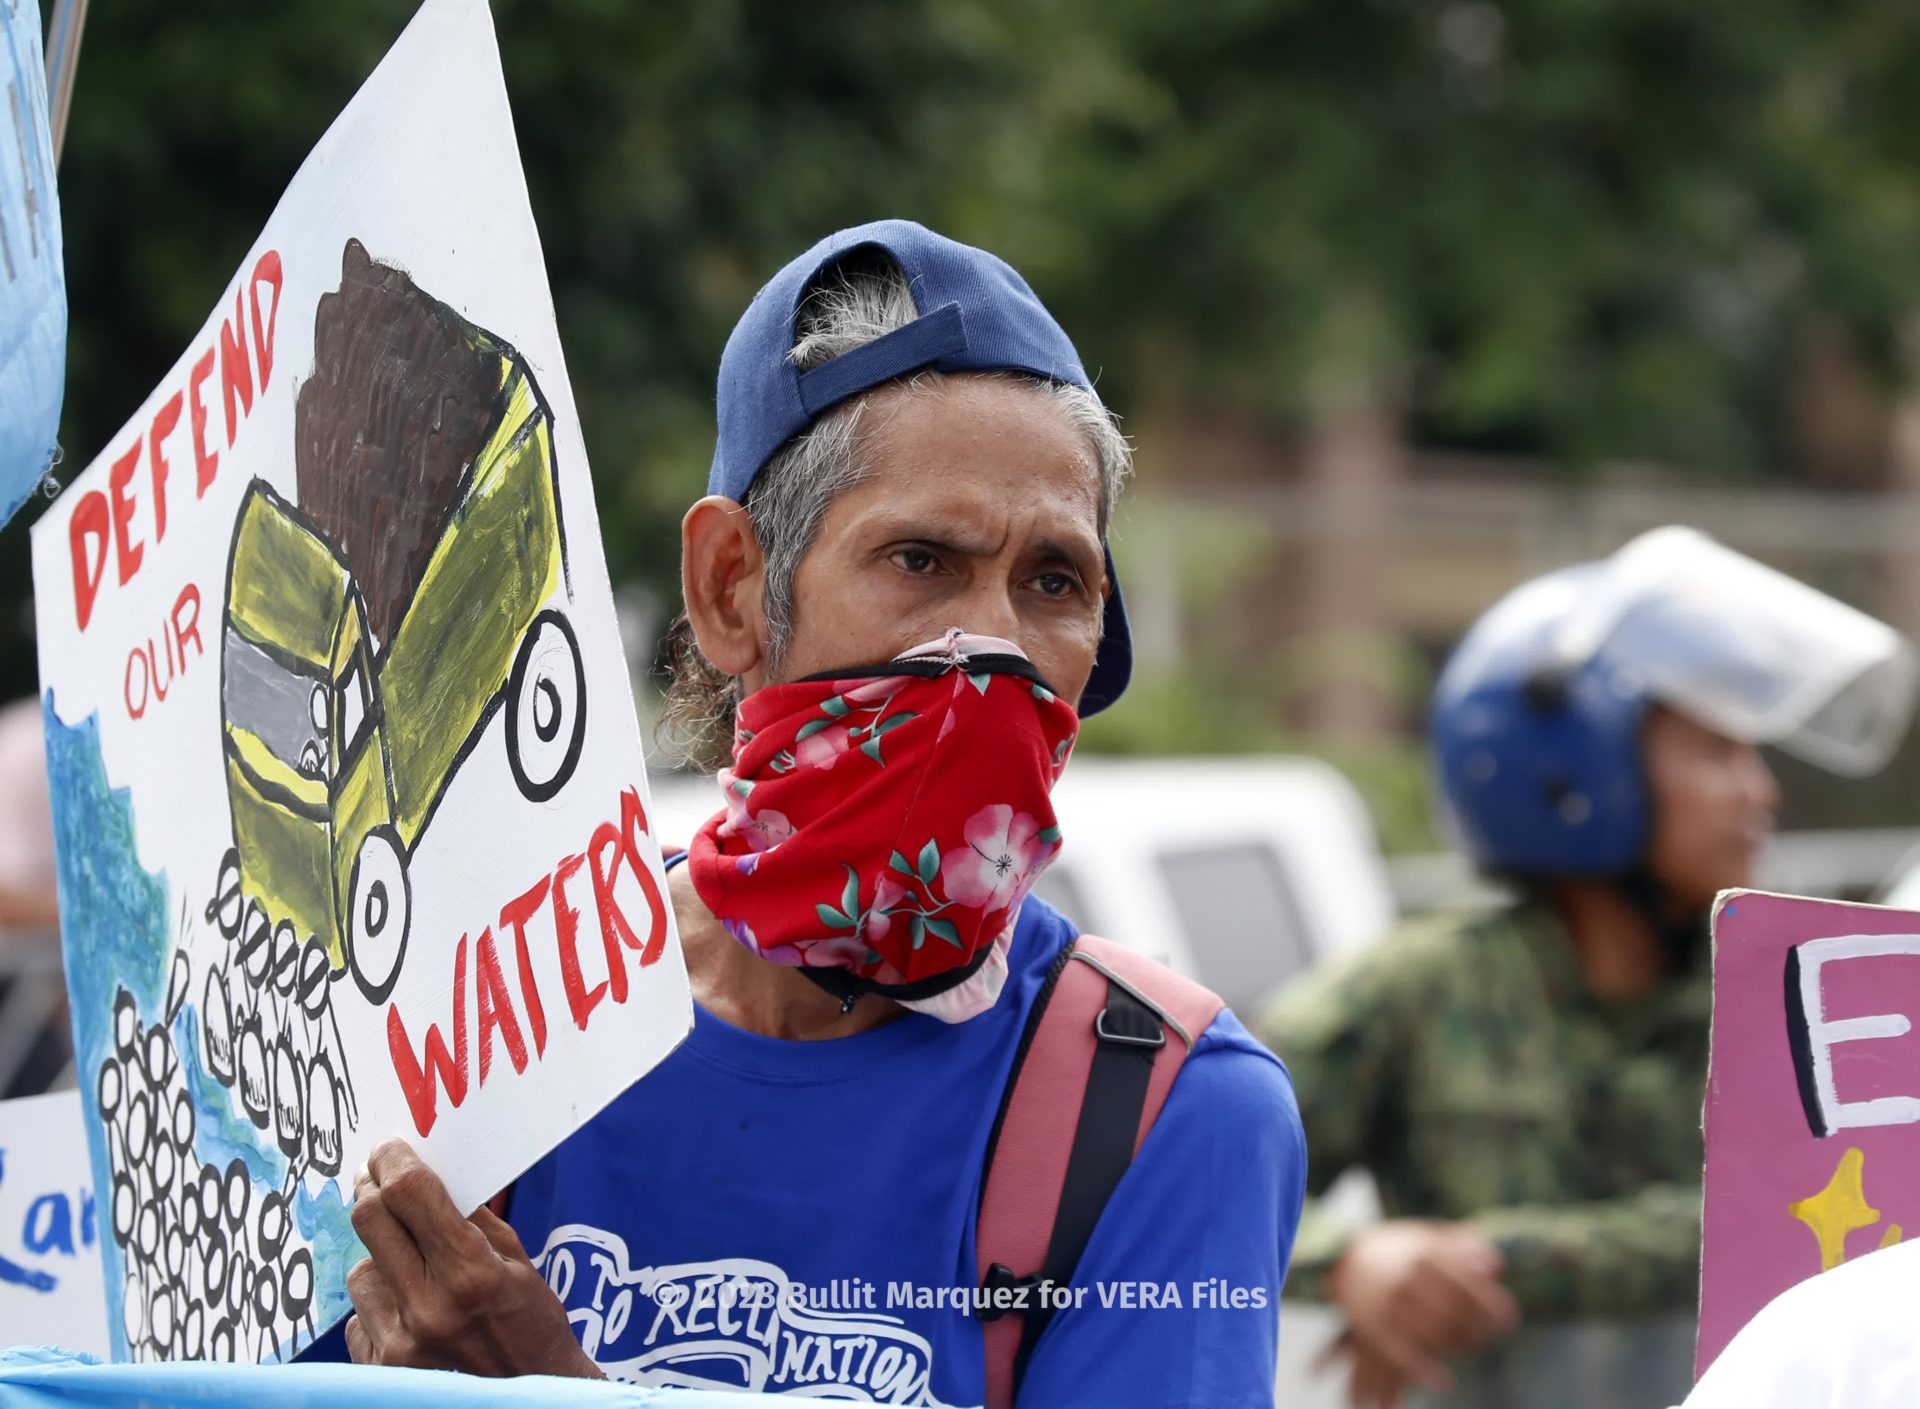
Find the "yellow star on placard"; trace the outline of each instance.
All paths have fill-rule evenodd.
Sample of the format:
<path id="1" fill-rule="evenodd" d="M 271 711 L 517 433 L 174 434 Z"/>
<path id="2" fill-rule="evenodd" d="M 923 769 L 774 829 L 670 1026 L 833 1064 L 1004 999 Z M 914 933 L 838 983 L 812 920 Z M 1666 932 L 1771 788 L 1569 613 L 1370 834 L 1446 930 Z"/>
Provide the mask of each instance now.
<path id="1" fill-rule="evenodd" d="M 1856 1147 L 1844 1152 L 1828 1184 L 1818 1193 L 1789 1205 L 1789 1214 L 1807 1224 L 1819 1244 L 1822 1272 L 1829 1271 L 1845 1260 L 1845 1240 L 1852 1231 L 1873 1226 L 1880 1220 L 1880 1212 L 1866 1203 L 1863 1185 L 1864 1153 Z"/>

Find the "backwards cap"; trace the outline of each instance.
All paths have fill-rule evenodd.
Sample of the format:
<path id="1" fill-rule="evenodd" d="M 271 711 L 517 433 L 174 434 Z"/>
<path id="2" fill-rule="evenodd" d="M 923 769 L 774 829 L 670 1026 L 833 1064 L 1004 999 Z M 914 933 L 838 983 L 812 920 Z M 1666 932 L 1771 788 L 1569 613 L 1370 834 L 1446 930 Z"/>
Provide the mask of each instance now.
<path id="1" fill-rule="evenodd" d="M 707 493 L 743 502 L 755 478 L 778 450 L 836 404 L 917 371 L 966 372 L 1014 371 L 1092 391 L 1092 385 L 1070 340 L 1019 274 L 998 257 L 904 220 L 885 220 L 854 227 L 830 236 L 784 267 L 761 289 L 736 325 L 722 354 L 717 387 L 717 439 Z M 918 316 L 914 321 L 807 371 L 800 371 L 791 360 L 800 306 L 822 272 L 866 248 L 886 253 L 908 281 Z M 1122 596 L 1109 548 L 1105 565 L 1112 588 L 1105 605 L 1102 641 L 1079 710 L 1088 717 L 1116 701 L 1131 677 L 1131 644 Z"/>

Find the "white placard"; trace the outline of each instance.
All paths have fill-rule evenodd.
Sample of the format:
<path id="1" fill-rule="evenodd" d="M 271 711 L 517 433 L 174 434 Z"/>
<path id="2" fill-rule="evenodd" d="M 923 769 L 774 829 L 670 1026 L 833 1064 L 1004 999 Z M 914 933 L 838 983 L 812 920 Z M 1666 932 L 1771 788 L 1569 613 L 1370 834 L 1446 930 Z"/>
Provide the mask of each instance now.
<path id="1" fill-rule="evenodd" d="M 345 1312 L 344 1273 L 360 1252 L 346 1216 L 352 1173 L 381 1137 L 409 1137 L 468 1208 L 504 1185 L 666 1054 L 691 1026 L 691 1005 L 647 808 L 648 784 L 586 464 L 487 12 L 480 0 L 430 0 L 303 166 L 198 337 L 136 415 L 34 528 L 36 610 L 67 956 L 117 1358 L 284 1359 Z"/>
<path id="2" fill-rule="evenodd" d="M 100 1233 L 79 1092 L 65 1092 L 0 1102 L 0 1347 L 42 1344 L 106 1357 L 110 1350 L 101 1272 Z"/>

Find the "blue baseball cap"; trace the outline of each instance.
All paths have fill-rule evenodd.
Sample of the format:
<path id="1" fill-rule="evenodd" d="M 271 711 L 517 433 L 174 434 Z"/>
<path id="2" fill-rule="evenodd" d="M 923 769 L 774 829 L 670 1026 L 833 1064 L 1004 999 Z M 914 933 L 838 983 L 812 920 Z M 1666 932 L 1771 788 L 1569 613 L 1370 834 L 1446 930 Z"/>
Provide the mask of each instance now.
<path id="1" fill-rule="evenodd" d="M 771 456 L 828 410 L 855 395 L 918 371 L 1017 371 L 1091 391 L 1092 385 L 1070 340 L 1020 275 L 1001 259 L 985 251 L 955 242 L 911 221 L 885 219 L 832 234 L 784 267 L 760 290 L 736 325 L 722 354 L 717 385 L 717 439 L 707 493 L 741 501 Z M 820 272 L 862 248 L 885 251 L 904 272 L 920 316 L 915 321 L 803 373 L 790 361 L 800 303 Z M 1121 591 L 1109 548 L 1105 566 L 1112 589 L 1106 600 L 1101 644 L 1078 711 L 1088 717 L 1118 700 L 1131 676 L 1131 642 Z"/>

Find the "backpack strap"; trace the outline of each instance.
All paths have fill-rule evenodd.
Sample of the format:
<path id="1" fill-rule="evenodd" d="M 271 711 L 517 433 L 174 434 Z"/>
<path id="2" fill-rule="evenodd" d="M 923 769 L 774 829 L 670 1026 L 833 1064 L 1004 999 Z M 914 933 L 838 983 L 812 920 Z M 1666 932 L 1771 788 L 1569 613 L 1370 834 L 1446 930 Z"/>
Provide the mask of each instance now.
<path id="1" fill-rule="evenodd" d="M 1220 998 L 1198 984 L 1108 940 L 1083 935 L 1061 951 L 1028 1017 L 990 1139 L 975 1241 L 984 1305 L 987 1409 L 1011 1409 L 1027 1360 L 1054 1313 L 1040 1289 L 1066 1287 L 1108 1201 L 1149 1132 L 1189 1051 L 1225 1005 Z M 1001 1310 L 990 1303 L 996 1291 L 1017 1309 Z"/>

